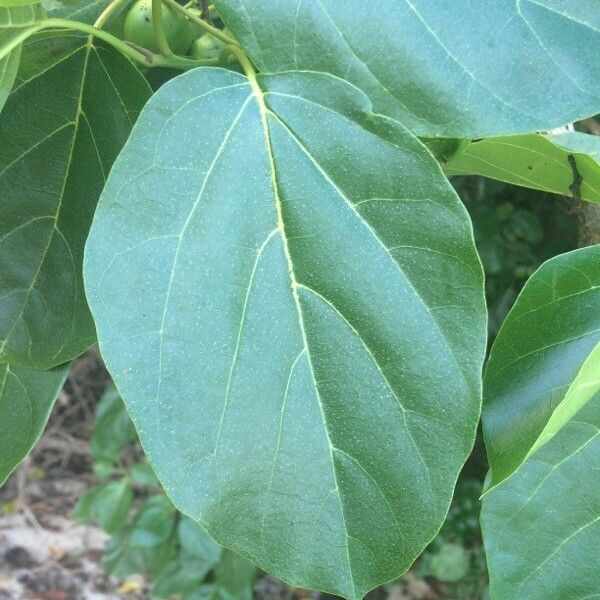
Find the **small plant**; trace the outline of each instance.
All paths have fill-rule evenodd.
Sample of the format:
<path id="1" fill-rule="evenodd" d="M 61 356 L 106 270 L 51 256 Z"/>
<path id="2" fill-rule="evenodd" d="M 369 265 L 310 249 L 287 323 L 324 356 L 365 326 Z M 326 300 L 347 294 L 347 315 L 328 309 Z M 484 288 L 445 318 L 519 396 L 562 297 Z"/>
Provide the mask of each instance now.
<path id="1" fill-rule="evenodd" d="M 152 596 L 156 598 L 170 598 L 177 595 L 184 600 L 244 600 L 252 598 L 252 588 L 256 573 L 256 567 L 241 557 L 221 548 L 191 519 L 179 513 L 164 493 L 151 467 L 143 457 L 135 431 L 120 397 L 114 388 L 110 388 L 103 396 L 97 407 L 95 428 L 91 443 L 95 472 L 103 482 L 87 491 L 79 500 L 74 510 L 75 518 L 82 522 L 95 522 L 111 536 L 106 549 L 103 564 L 108 573 L 122 579 L 137 573 L 142 573 L 152 578 Z"/>

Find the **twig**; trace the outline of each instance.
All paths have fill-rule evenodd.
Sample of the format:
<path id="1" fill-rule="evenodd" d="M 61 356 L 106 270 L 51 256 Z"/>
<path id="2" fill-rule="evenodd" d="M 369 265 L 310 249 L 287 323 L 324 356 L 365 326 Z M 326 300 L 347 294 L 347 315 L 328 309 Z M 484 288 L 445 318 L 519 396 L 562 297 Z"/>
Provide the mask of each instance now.
<path id="1" fill-rule="evenodd" d="M 578 169 L 577 165 L 576 160 L 573 154 L 568 154 L 568 160 L 570 165 L 573 173 L 573 182 L 570 184 L 569 189 L 573 197 L 577 200 L 581 201 L 581 186 L 583 182 L 583 179 Z"/>

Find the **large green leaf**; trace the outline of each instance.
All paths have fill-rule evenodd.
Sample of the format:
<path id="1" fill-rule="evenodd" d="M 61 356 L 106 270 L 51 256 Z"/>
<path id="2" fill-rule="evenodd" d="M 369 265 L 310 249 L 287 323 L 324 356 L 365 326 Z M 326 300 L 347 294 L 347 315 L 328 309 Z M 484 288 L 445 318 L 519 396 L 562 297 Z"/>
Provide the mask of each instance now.
<path id="1" fill-rule="evenodd" d="M 11 8 L 29 6 L 39 4 L 39 0 L 0 0 L 0 9 L 6 7 Z"/>
<path id="2" fill-rule="evenodd" d="M 6 8 L 0 5 L 0 111 L 1 111 L 11 90 L 17 75 L 21 49 L 19 45 L 5 53 L 1 50 L 4 46 L 12 48 L 13 41 L 19 38 L 24 29 L 28 28 L 44 15 L 43 11 L 38 3 L 30 5 Z"/>
<path id="3" fill-rule="evenodd" d="M 545 447 L 525 462 L 514 477 L 484 497 L 481 518 L 490 577 L 490 599 L 495 600 L 579 600 L 597 598 L 600 588 L 600 555 L 598 551 L 600 531 L 600 395 L 597 394 Z"/>
<path id="4" fill-rule="evenodd" d="M 550 137 L 555 143 L 576 153 L 583 153 L 592 157 L 596 162 L 600 162 L 600 137 L 575 131 L 569 131 L 558 134 L 554 134 Z"/>
<path id="5" fill-rule="evenodd" d="M 95 207 L 111 165 L 128 136 L 135 118 L 150 94 L 148 85 L 137 69 L 115 50 L 96 44 L 90 38 L 74 33 L 45 32 L 35 35 L 25 43 L 17 81 L 0 117 L 0 361 L 46 369 L 77 356 L 95 341 L 95 331 L 85 298 L 81 271 L 84 245 Z"/>
<path id="6" fill-rule="evenodd" d="M 600 246 L 593 246 L 562 255 L 547 262 L 530 278 L 505 321 L 492 348 L 484 379 L 483 431 L 492 475 L 491 485 L 496 485 L 508 477 L 530 456 L 553 437 L 600 388 Z"/>
<path id="7" fill-rule="evenodd" d="M 473 138 L 544 130 L 600 112 L 600 13 L 597 0 L 487 0 L 483 2 L 468 0 L 344 0 L 215 0 L 215 4 L 229 27 L 262 71 L 277 72 L 296 69 L 325 71 L 347 79 L 365 91 L 373 101 L 376 111 L 395 117 L 419 135 Z"/>
<path id="8" fill-rule="evenodd" d="M 149 102 L 112 171 L 97 210 L 86 249 L 86 289 L 98 329 L 102 353 L 131 414 L 156 473 L 176 505 L 199 522 L 221 544 L 243 554 L 286 581 L 355 598 L 405 571 L 438 529 L 446 513 L 456 476 L 470 449 L 479 410 L 480 369 L 486 340 L 482 275 L 467 214 L 430 153 L 397 122 L 371 114 L 367 98 L 355 88 L 329 75 L 305 73 L 259 77 L 263 92 L 241 75 L 218 69 L 198 69 L 167 83 Z"/>
<path id="9" fill-rule="evenodd" d="M 77 0 L 60 3 L 53 0 L 47 0 L 53 3 L 53 8 L 49 12 L 49 16 L 56 18 L 69 19 L 90 24 L 93 24 L 106 7 L 111 3 L 111 0 Z"/>
<path id="10" fill-rule="evenodd" d="M 592 201 L 600 202 L 600 137 L 577 132 L 554 135 L 531 134 L 483 139 L 472 143 L 461 153 L 444 165 L 445 172 L 450 175 L 465 174 L 477 174 L 522 186 Z"/>
<path id="11" fill-rule="evenodd" d="M 46 424 L 54 402 L 68 372 L 68 364 L 49 371 L 39 371 L 31 369 L 0 364 L 0 486 L 30 451 L 39 438 Z"/>

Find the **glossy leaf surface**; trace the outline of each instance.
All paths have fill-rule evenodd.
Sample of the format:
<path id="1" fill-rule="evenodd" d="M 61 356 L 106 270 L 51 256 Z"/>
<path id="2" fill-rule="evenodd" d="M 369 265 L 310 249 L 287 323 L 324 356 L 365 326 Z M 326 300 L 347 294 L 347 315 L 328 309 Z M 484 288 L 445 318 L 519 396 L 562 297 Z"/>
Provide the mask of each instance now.
<path id="1" fill-rule="evenodd" d="M 31 450 L 39 438 L 47 422 L 50 412 L 68 371 L 68 364 L 49 371 L 42 371 L 0 364 L 0 441 L 0 486 Z"/>
<path id="2" fill-rule="evenodd" d="M 598 540 L 600 536 L 600 413 L 600 395 L 596 395 L 550 442 L 524 463 L 512 478 L 484 497 L 481 518 L 490 577 L 490 598 L 497 600 L 580 600 L 597 597 L 600 586 L 600 556 L 598 552 Z"/>
<path id="3" fill-rule="evenodd" d="M 405 571 L 442 524 L 457 474 L 471 447 L 479 410 L 479 374 L 486 342 L 482 275 L 467 214 L 430 153 L 398 123 L 372 114 L 368 100 L 356 88 L 323 74 L 292 74 L 260 77 L 261 91 L 242 76 L 221 69 L 197 69 L 163 86 L 148 104 L 111 173 L 97 210 L 86 251 L 86 288 L 97 326 L 102 353 L 132 416 L 157 475 L 178 508 L 198 520 L 217 542 L 246 556 L 288 582 L 356 598 Z"/>
<path id="4" fill-rule="evenodd" d="M 600 137 L 583 133 L 574 132 L 554 135 L 531 134 L 490 138 L 471 143 L 462 153 L 444 165 L 444 170 L 448 175 L 467 174 L 482 175 L 517 185 L 568 196 L 574 196 L 586 200 L 600 202 Z"/>
<path id="5" fill-rule="evenodd" d="M 491 485 L 496 485 L 511 475 L 530 456 L 555 435 L 600 388 L 600 246 L 593 246 L 559 256 L 545 263 L 528 281 L 502 326 L 491 351 L 484 378 L 483 430 L 492 476 Z"/>
<path id="6" fill-rule="evenodd" d="M 95 341 L 95 332 L 84 294 L 81 270 L 84 244 L 95 207 L 111 165 L 126 139 L 137 114 L 149 96 L 149 87 L 137 69 L 117 52 L 75 33 L 39 33 L 26 41 L 16 84 L 0 116 L 0 360 L 39 368 L 49 368 L 77 356 Z"/>
<path id="7" fill-rule="evenodd" d="M 215 0 L 215 4 L 226 23 L 262 71 L 273 72 L 297 69 L 323 71 L 337 75 L 355 84 L 368 94 L 377 111 L 396 118 L 419 135 L 472 138 L 546 130 L 600 112 L 600 12 L 597 0 L 488 0 L 484 2 L 435 0 L 269 0 Z"/>

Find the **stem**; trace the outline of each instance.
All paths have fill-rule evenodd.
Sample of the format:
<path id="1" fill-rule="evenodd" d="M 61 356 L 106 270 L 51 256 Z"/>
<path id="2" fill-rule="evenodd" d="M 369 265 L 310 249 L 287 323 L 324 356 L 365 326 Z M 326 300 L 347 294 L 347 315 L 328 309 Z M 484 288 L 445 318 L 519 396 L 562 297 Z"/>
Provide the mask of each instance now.
<path id="1" fill-rule="evenodd" d="M 162 8 L 162 0 L 152 0 L 152 16 L 155 39 L 157 45 L 162 55 L 168 58 L 173 57 L 174 54 L 170 47 L 164 30 Z"/>
<path id="2" fill-rule="evenodd" d="M 229 45 L 227 49 L 231 51 L 231 53 L 235 55 L 239 62 L 245 74 L 252 84 L 257 84 L 256 77 L 256 71 L 250 60 L 243 50 L 237 45 Z"/>
<path id="3" fill-rule="evenodd" d="M 39 22 L 40 28 L 49 29 L 55 28 L 58 29 L 67 29 L 80 31 L 96 37 L 105 41 L 133 60 L 148 65 L 150 58 L 117 37 L 103 30 L 84 23 L 65 19 L 51 18 Z"/>
<path id="4" fill-rule="evenodd" d="M 32 35 L 44 28 L 40 25 L 38 21 L 35 25 L 28 26 L 20 31 L 17 35 L 9 37 L 9 41 L 0 47 L 0 60 L 7 56 L 10 51 L 17 47 L 26 40 Z"/>
<path id="5" fill-rule="evenodd" d="M 103 40 L 132 60 L 148 67 L 168 67 L 186 69 L 194 68 L 200 66 L 214 65 L 218 64 L 218 59 L 197 60 L 176 56 L 166 57 L 154 54 L 149 51 L 142 52 L 126 42 L 103 30 L 87 24 L 71 20 L 50 18 L 39 22 L 35 26 L 28 28 L 26 37 L 43 29 L 69 29 L 83 32 Z M 17 42 L 24 40 L 19 38 Z"/>
<path id="6" fill-rule="evenodd" d="M 186 15 L 188 19 L 204 28 L 205 30 L 224 42 L 229 45 L 233 45 L 239 47 L 237 41 L 224 34 L 221 30 L 211 25 L 204 20 L 187 10 L 175 0 L 163 0 L 167 5 Z"/>
<path id="7" fill-rule="evenodd" d="M 124 6 L 128 4 L 131 0 L 113 0 L 105 9 L 100 15 L 94 24 L 95 27 L 101 29 L 106 23 L 111 16 L 119 9 Z"/>

